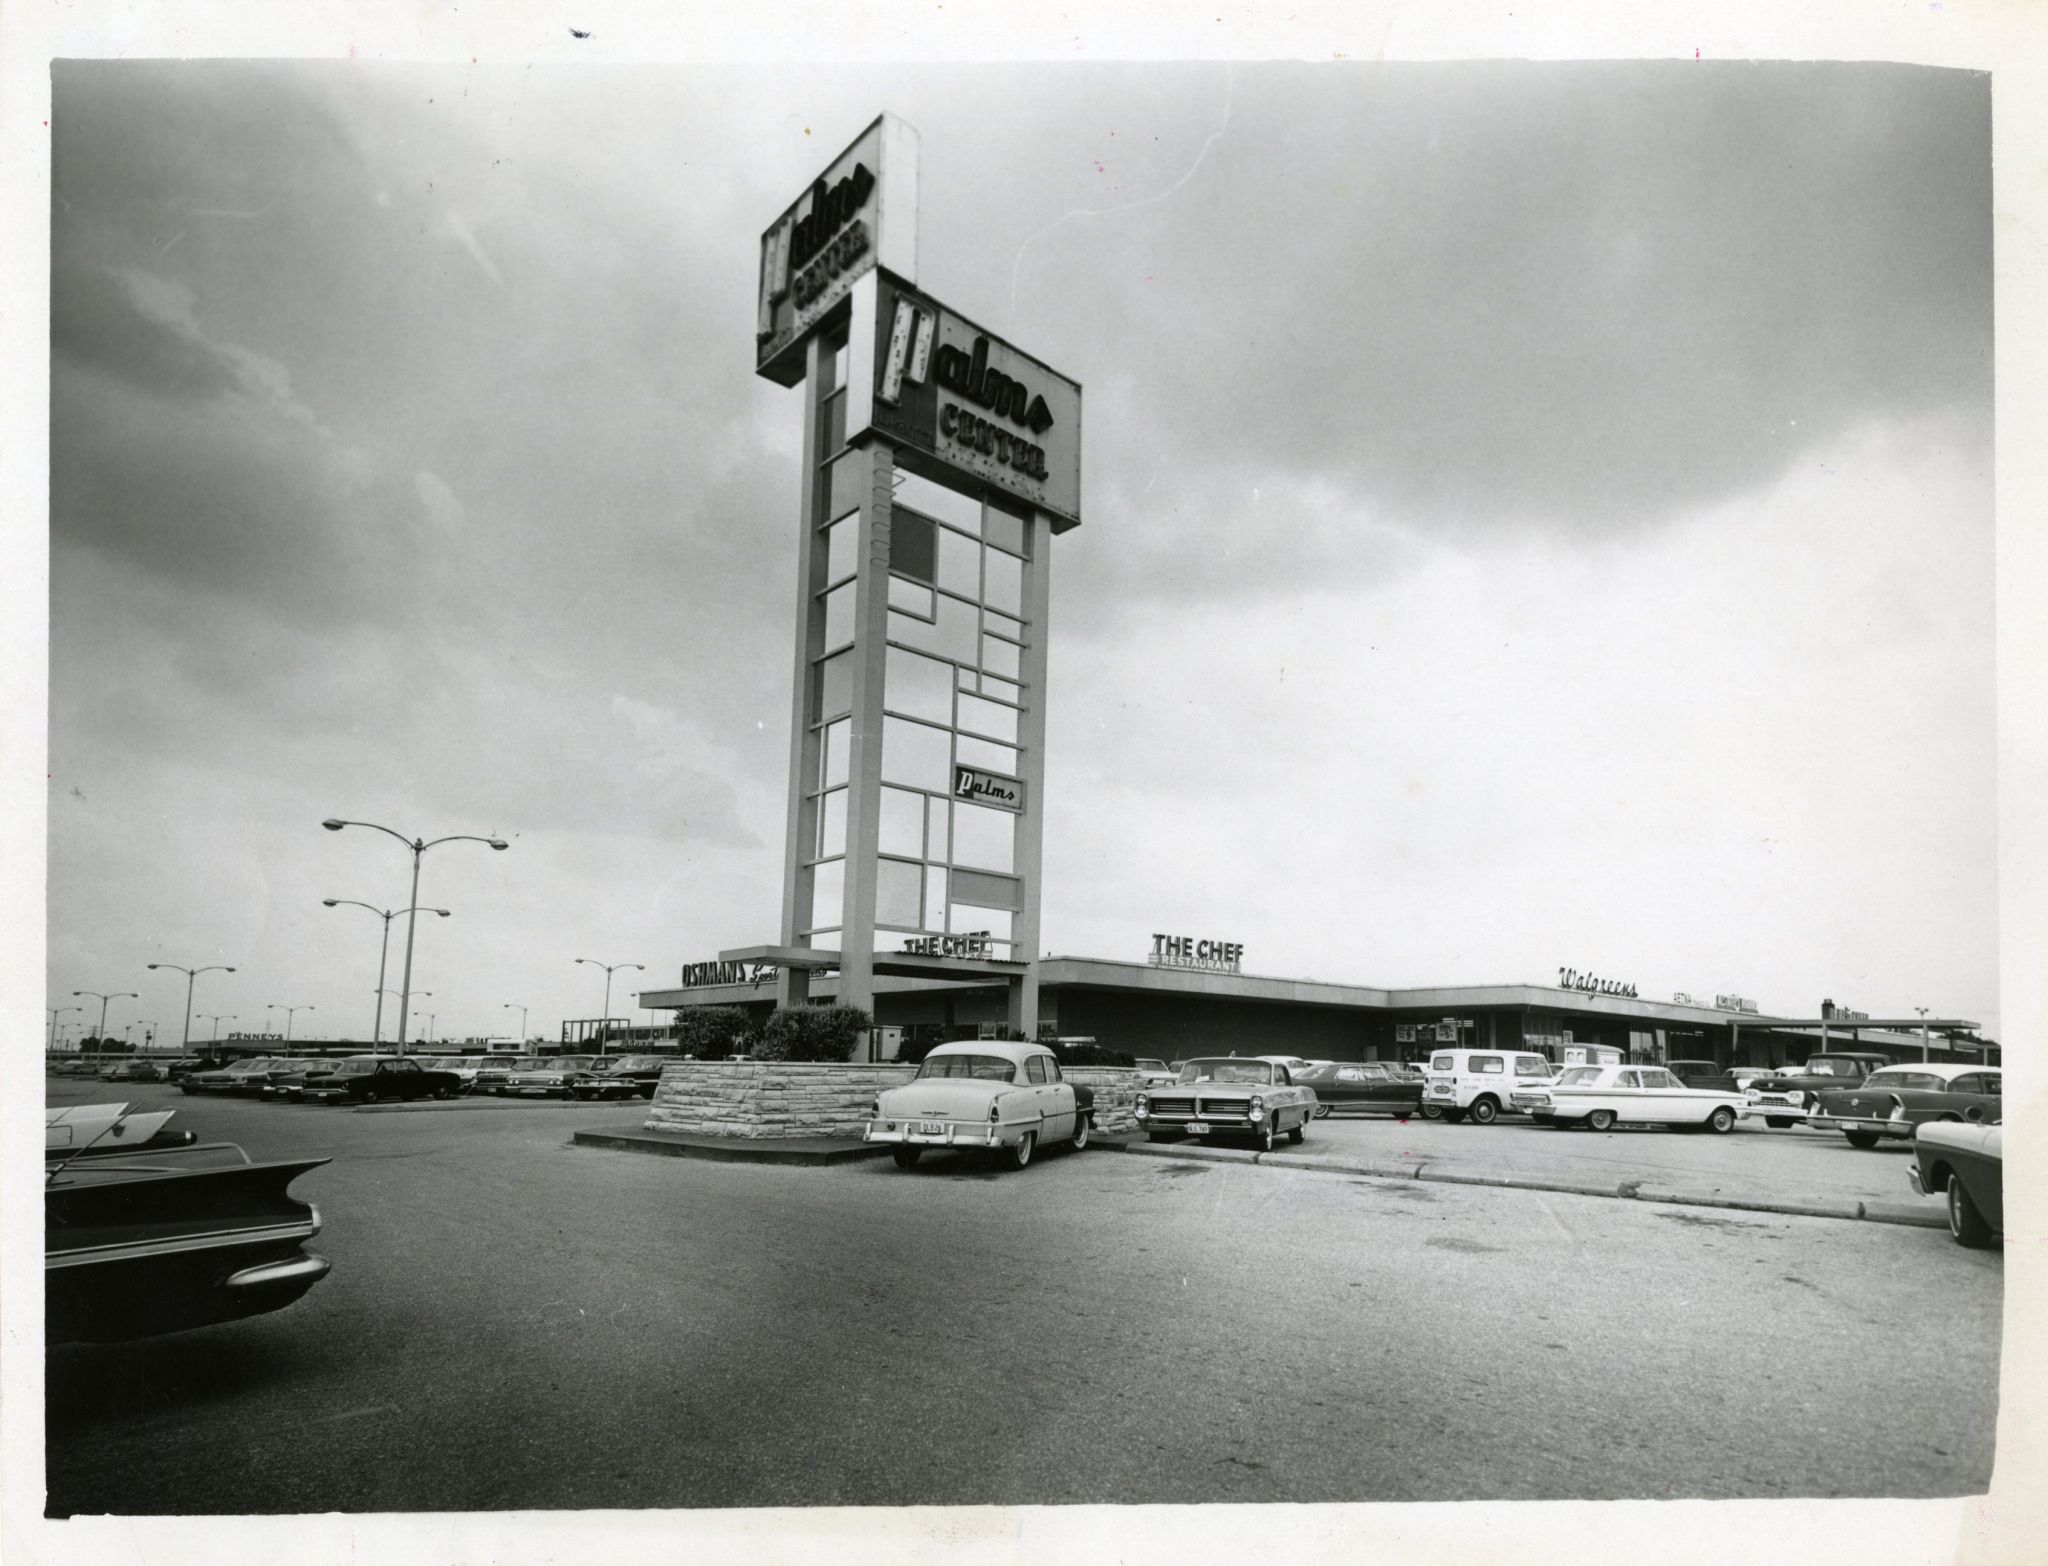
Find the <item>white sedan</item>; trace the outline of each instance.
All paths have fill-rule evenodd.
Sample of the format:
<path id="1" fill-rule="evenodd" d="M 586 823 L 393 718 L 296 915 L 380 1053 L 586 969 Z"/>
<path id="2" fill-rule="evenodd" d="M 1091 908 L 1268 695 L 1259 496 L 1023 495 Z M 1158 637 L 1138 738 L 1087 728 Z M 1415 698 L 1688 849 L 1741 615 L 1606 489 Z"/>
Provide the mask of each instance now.
<path id="1" fill-rule="evenodd" d="M 1569 1066 L 1550 1082 L 1515 1088 L 1512 1094 L 1513 1107 L 1537 1121 L 1563 1127 L 1581 1123 L 1596 1131 L 1608 1131 L 1618 1124 L 1682 1126 L 1722 1133 L 1731 1131 L 1746 1100 L 1740 1093 L 1690 1088 L 1663 1067 L 1637 1065 Z"/>
<path id="2" fill-rule="evenodd" d="M 1065 1141 L 1078 1150 L 1088 1145 L 1093 1109 L 1093 1091 L 1064 1081 L 1056 1054 L 1044 1045 L 995 1041 L 965 1041 L 934 1047 L 911 1081 L 879 1092 L 862 1136 L 865 1141 L 894 1144 L 892 1157 L 899 1168 L 911 1168 L 927 1147 L 1006 1151 L 1017 1168 L 1028 1165 L 1037 1147 Z"/>

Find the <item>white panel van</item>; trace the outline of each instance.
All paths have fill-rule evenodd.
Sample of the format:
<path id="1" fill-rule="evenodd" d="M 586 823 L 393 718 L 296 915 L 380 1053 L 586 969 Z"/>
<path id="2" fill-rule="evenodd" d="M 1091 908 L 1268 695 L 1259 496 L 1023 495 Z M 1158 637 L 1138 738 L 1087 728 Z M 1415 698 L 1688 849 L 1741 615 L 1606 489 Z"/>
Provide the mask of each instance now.
<path id="1" fill-rule="evenodd" d="M 1427 1069 L 1423 1105 L 1425 1116 L 1456 1122 L 1469 1117 L 1478 1124 L 1490 1124 L 1511 1108 L 1513 1088 L 1551 1080 L 1556 1068 L 1541 1054 L 1517 1050 L 1460 1048 L 1434 1051 Z"/>

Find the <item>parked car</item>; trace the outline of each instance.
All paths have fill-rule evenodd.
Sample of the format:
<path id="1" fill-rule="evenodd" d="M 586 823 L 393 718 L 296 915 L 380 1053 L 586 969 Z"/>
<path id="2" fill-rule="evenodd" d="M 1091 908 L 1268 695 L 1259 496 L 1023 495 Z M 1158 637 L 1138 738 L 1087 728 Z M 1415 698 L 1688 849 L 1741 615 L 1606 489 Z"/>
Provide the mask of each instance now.
<path id="1" fill-rule="evenodd" d="M 217 1058 L 204 1055 L 194 1055 L 175 1059 L 169 1062 L 166 1068 L 167 1080 L 178 1081 L 196 1072 L 222 1069 L 226 1062 Z"/>
<path id="2" fill-rule="evenodd" d="M 1737 1065 L 1730 1068 L 1728 1075 L 1735 1085 L 1737 1091 L 1745 1092 L 1755 1081 L 1772 1074 L 1773 1068 L 1751 1065 Z"/>
<path id="3" fill-rule="evenodd" d="M 1744 1118 L 1762 1118 L 1766 1126 L 1777 1130 L 1805 1121 L 1819 1092 L 1826 1088 L 1851 1088 L 1860 1086 L 1869 1075 L 1889 1064 L 1889 1057 L 1874 1052 L 1828 1052 L 1810 1057 L 1802 1067 L 1784 1069 L 1752 1080 L 1746 1088 Z"/>
<path id="4" fill-rule="evenodd" d="M 1469 1117 L 1478 1124 L 1490 1124 L 1512 1107 L 1516 1089 L 1550 1081 L 1556 1070 L 1544 1055 L 1526 1051 L 1458 1048 L 1435 1051 L 1430 1060 L 1423 1103 L 1425 1114 L 1455 1123 Z"/>
<path id="5" fill-rule="evenodd" d="M 1970 1248 L 1989 1248 L 1995 1236 L 2003 1232 L 2002 1174 L 2002 1126 L 1949 1121 L 1921 1123 L 1914 1132 L 1915 1159 L 1907 1174 L 1914 1190 L 1924 1195 L 1945 1196 L 1951 1233 L 1957 1243 Z"/>
<path id="6" fill-rule="evenodd" d="M 45 1177 L 45 1314 L 47 1343 L 126 1341 L 278 1310 L 299 1298 L 330 1271 L 327 1260 L 302 1248 L 322 1227 L 318 1208 L 289 1194 L 291 1182 L 328 1159 L 252 1162 L 238 1146 L 212 1143 L 166 1148 L 153 1142 L 147 1151 L 77 1155 L 52 1163 Z"/>
<path id="7" fill-rule="evenodd" d="M 131 1058 L 104 1069 L 100 1074 L 100 1081 L 140 1081 L 153 1082 L 166 1080 L 166 1064 L 161 1058 L 145 1059 Z"/>
<path id="8" fill-rule="evenodd" d="M 572 1073 L 567 1080 L 571 1096 L 584 1101 L 639 1097 L 651 1099 L 664 1069 L 674 1057 L 650 1055 L 630 1055 L 603 1062 L 589 1069 Z"/>
<path id="9" fill-rule="evenodd" d="M 222 1069 L 188 1073 L 180 1082 L 181 1090 L 187 1094 L 216 1093 L 258 1093 L 272 1068 L 294 1069 L 300 1063 L 272 1057 L 253 1057 L 235 1062 Z"/>
<path id="10" fill-rule="evenodd" d="M 1824 1130 L 1841 1130 L 1852 1146 L 1868 1149 L 1883 1139 L 1910 1139 L 1920 1123 L 1948 1120 L 1993 1124 L 2002 1118 L 2002 1070 L 1962 1063 L 1929 1063 L 1890 1066 L 1874 1072 L 1857 1088 L 1819 1091 L 1808 1116 L 1808 1126 Z"/>
<path id="11" fill-rule="evenodd" d="M 1177 1075 L 1175 1068 L 1170 1067 L 1162 1060 L 1151 1058 L 1139 1058 L 1134 1060 L 1133 1065 L 1140 1074 L 1141 1085 L 1162 1082 L 1171 1082 Z"/>
<path id="12" fill-rule="evenodd" d="M 1421 1077 L 1401 1072 L 1388 1062 L 1312 1062 L 1306 1070 L 1290 1073 L 1291 1082 L 1313 1089 L 1317 1100 L 1317 1118 L 1324 1118 L 1339 1110 L 1354 1113 L 1387 1113 L 1406 1117 L 1419 1112 L 1425 1087 Z"/>
<path id="13" fill-rule="evenodd" d="M 493 1094 L 500 1093 L 514 1072 L 536 1069 L 546 1064 L 545 1057 L 526 1056 L 494 1055 L 485 1059 L 479 1067 L 471 1090 L 480 1093 Z"/>
<path id="14" fill-rule="evenodd" d="M 891 1144 L 896 1167 L 910 1169 L 926 1149 L 938 1147 L 1006 1152 L 1017 1168 L 1028 1165 L 1039 1146 L 1066 1141 L 1079 1151 L 1088 1145 L 1094 1112 L 1093 1089 L 1065 1081 L 1054 1051 L 1040 1044 L 981 1040 L 940 1044 L 927 1055 L 914 1079 L 878 1093 L 862 1139 Z"/>
<path id="15" fill-rule="evenodd" d="M 125 1102 L 65 1106 L 46 1110 L 46 1154 L 67 1154 L 89 1146 L 109 1146 L 129 1149 L 158 1135 L 175 1111 L 166 1110 L 131 1114 Z"/>
<path id="16" fill-rule="evenodd" d="M 1744 1090 L 1737 1083 L 1731 1071 L 1710 1060 L 1667 1060 L 1662 1067 L 1687 1086 L 1740 1094 Z"/>
<path id="17" fill-rule="evenodd" d="M 307 1076 L 301 1095 L 308 1102 L 370 1103 L 388 1099 L 409 1101 L 427 1098 L 452 1099 L 461 1092 L 460 1082 L 452 1073 L 424 1067 L 416 1060 L 406 1057 L 377 1057 L 369 1059 L 344 1061 L 330 1073 Z"/>
<path id="18" fill-rule="evenodd" d="M 1304 1141 L 1306 1123 L 1314 1117 L 1319 1103 L 1314 1089 L 1293 1083 L 1288 1067 L 1267 1059 L 1234 1056 L 1190 1059 L 1184 1063 L 1175 1084 L 1138 1093 L 1135 1106 L 1136 1117 L 1150 1140 L 1159 1141 L 1178 1133 L 1197 1137 L 1252 1136 L 1265 1151 L 1272 1151 L 1283 1132 L 1296 1144 Z"/>
<path id="19" fill-rule="evenodd" d="M 1688 1086 L 1666 1068 L 1653 1066 L 1567 1066 L 1554 1081 L 1515 1089 L 1513 1106 L 1539 1123 L 1563 1127 L 1582 1124 L 1595 1131 L 1608 1131 L 1618 1124 L 1661 1125 L 1727 1133 L 1734 1129 L 1745 1099 L 1735 1092 Z"/>
<path id="20" fill-rule="evenodd" d="M 379 1057 L 373 1053 L 343 1057 L 307 1058 L 285 1063 L 272 1070 L 260 1090 L 262 1097 L 271 1102 L 304 1102 L 306 1087 L 311 1083 L 323 1079 L 345 1065 L 375 1062 Z"/>
<path id="21" fill-rule="evenodd" d="M 507 1096 L 573 1096 L 569 1084 L 571 1077 L 590 1070 L 601 1058 L 587 1054 L 541 1058 L 536 1065 L 513 1071 L 498 1092 Z"/>

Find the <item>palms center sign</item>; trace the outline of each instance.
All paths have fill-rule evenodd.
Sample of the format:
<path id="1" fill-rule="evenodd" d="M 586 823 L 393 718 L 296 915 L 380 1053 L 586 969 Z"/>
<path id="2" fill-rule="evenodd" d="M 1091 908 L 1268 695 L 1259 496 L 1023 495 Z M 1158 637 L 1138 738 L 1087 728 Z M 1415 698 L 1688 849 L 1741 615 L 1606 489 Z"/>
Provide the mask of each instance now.
<path id="1" fill-rule="evenodd" d="M 925 293 L 915 275 L 918 136 L 909 125 L 883 114 L 819 174 L 761 236 L 756 333 L 757 373 L 804 391 L 804 425 L 787 819 L 779 944 L 721 951 L 720 962 L 773 965 L 781 1005 L 805 1004 L 814 972 L 837 971 L 837 1001 L 872 1011 L 877 974 L 1006 985 L 1009 1029 L 1036 1036 L 1048 608 L 1052 538 L 1080 524 L 1081 385 Z"/>

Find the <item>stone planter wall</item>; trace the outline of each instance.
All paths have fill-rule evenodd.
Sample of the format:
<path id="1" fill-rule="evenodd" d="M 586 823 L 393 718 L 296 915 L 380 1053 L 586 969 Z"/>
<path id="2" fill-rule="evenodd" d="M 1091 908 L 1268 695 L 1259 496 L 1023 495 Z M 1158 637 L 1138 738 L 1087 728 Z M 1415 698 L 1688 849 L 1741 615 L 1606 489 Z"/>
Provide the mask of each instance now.
<path id="1" fill-rule="evenodd" d="M 686 1061 L 664 1067 L 644 1128 L 685 1134 L 745 1138 L 812 1137 L 860 1137 L 877 1091 L 911 1080 L 917 1069 L 912 1065 L 766 1062 Z"/>
<path id="2" fill-rule="evenodd" d="M 644 1128 L 693 1135 L 744 1138 L 819 1137 L 860 1137 L 876 1093 L 914 1078 L 917 1067 L 905 1064 L 830 1064 L 774 1062 L 680 1061 L 665 1066 L 649 1109 Z M 1097 1131 L 1136 1130 L 1134 1103 L 1139 1073 L 1126 1068 L 1076 1066 L 1065 1070 L 1066 1079 L 1094 1089 Z"/>

